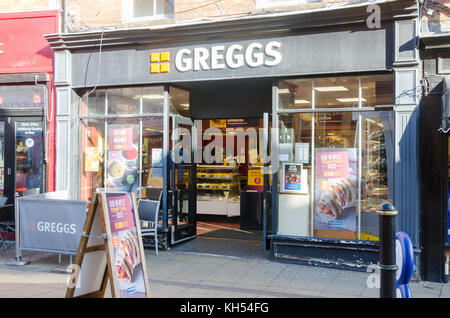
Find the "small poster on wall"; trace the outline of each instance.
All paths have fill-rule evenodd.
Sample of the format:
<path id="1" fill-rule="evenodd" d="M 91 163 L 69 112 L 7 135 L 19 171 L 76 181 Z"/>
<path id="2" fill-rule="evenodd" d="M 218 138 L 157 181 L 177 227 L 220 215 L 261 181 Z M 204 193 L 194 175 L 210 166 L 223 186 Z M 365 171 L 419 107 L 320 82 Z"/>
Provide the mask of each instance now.
<path id="1" fill-rule="evenodd" d="M 355 148 L 344 148 L 340 149 L 335 148 L 325 149 L 316 149 L 316 156 L 315 201 L 315 230 L 337 230 L 356 231 L 356 203 L 358 195 L 357 184 L 357 153 Z"/>
<path id="2" fill-rule="evenodd" d="M 301 177 L 303 176 L 302 172 L 302 164 L 294 163 L 284 163 L 282 171 L 282 179 L 283 181 L 281 185 L 282 187 L 281 192 L 304 193 L 304 189 L 306 185 L 305 179 Z"/>

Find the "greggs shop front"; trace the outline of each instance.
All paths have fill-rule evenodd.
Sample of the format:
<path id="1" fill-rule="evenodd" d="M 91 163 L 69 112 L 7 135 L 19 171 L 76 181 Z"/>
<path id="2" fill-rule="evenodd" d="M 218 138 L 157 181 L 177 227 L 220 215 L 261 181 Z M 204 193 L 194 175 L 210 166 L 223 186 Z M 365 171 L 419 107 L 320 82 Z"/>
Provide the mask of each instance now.
<path id="1" fill-rule="evenodd" d="M 416 155 L 417 96 L 408 92 L 416 92 L 418 59 L 415 46 L 417 9 L 414 1 L 397 1 L 389 4 L 381 3 L 380 25 L 372 27 L 367 24 L 367 6 L 355 5 L 331 10 L 318 10 L 145 28 L 48 35 L 47 39 L 54 50 L 56 58 L 55 81 L 57 88 L 57 190 L 68 189 L 74 198 L 89 199 L 97 188 L 137 192 L 138 197 L 157 197 L 161 190 L 160 247 L 180 248 L 207 238 L 211 249 L 222 247 L 220 238 L 228 239 L 229 249 L 239 248 L 238 241 L 256 241 L 258 252 L 270 251 L 270 257 L 307 264 L 363 269 L 378 260 L 378 218 L 375 211 L 382 202 L 391 201 L 399 211 L 398 229 L 407 232 L 413 241 L 419 261 L 420 251 L 418 215 L 419 211 Z"/>

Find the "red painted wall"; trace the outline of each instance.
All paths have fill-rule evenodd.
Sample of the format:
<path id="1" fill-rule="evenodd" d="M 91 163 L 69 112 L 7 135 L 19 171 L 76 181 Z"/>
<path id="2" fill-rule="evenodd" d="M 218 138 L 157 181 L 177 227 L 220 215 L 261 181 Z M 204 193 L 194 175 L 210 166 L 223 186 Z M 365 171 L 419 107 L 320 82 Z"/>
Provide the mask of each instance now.
<path id="1" fill-rule="evenodd" d="M 47 183 L 47 192 L 54 191 L 55 187 L 55 114 L 56 96 L 53 84 L 54 53 L 43 35 L 56 33 L 60 32 L 59 23 L 59 13 L 56 9 L 46 11 L 37 11 L 6 13 L 0 13 L 0 74 L 36 73 L 41 72 L 48 73 L 50 79 L 49 83 L 48 136 L 47 134 L 48 146 Z"/>

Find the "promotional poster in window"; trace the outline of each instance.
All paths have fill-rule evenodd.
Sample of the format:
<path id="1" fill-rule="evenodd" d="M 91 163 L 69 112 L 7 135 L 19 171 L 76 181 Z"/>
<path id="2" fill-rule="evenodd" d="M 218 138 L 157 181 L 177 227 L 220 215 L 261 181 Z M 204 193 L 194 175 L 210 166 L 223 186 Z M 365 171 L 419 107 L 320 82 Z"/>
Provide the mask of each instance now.
<path id="1" fill-rule="evenodd" d="M 315 230 L 342 230 L 356 232 L 356 201 L 358 197 L 357 164 L 357 153 L 356 148 L 342 148 L 340 149 L 327 148 L 316 150 L 316 167 L 315 204 L 314 208 L 315 214 Z"/>
<path id="2" fill-rule="evenodd" d="M 138 125 L 109 125 L 108 134 L 108 187 L 113 188 L 118 191 L 135 192 L 137 185 L 137 170 L 139 154 L 137 138 Z"/>

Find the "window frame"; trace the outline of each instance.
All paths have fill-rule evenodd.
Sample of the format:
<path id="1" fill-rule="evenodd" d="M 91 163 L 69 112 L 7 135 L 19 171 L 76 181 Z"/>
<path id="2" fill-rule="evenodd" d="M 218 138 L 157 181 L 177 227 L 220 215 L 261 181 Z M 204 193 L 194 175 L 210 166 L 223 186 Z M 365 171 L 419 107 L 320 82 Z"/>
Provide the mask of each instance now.
<path id="1" fill-rule="evenodd" d="M 169 14 L 158 14 L 140 17 L 135 17 L 133 16 L 134 8 L 134 0 L 122 0 L 122 22 L 125 23 L 138 22 L 142 22 L 160 19 L 169 18 L 173 18 L 174 16 L 174 12 L 173 12 Z M 153 0 L 154 10 L 156 5 L 156 1 L 162 1 L 160 0 Z M 169 1 L 170 3 L 170 0 L 161 0 L 164 1 Z M 173 6 L 174 8 L 174 3 Z"/>

